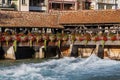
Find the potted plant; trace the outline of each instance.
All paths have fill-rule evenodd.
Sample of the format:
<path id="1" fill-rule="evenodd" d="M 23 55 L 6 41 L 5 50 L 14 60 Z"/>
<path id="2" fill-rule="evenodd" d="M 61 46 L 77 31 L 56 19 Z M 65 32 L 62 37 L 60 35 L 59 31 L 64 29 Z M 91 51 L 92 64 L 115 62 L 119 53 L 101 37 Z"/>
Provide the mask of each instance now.
<path id="1" fill-rule="evenodd" d="M 38 34 L 36 34 L 35 39 L 36 37 L 37 45 L 41 40 L 42 42 L 42 36 Z"/>
<path id="2" fill-rule="evenodd" d="M 44 41 L 44 46 L 46 51 L 47 42 L 49 39 L 49 38 L 48 34 L 42 34 L 42 37 Z"/>
<path id="3" fill-rule="evenodd" d="M 9 43 L 12 39 L 10 35 L 5 35 L 6 46 L 7 44 L 7 47 Z"/>
<path id="4" fill-rule="evenodd" d="M 96 42 L 99 41 L 100 41 L 100 37 L 98 35 L 94 35 L 96 36 L 93 36 L 92 40 Z"/>
<path id="5" fill-rule="evenodd" d="M 85 44 L 86 46 L 88 42 L 91 41 L 91 37 L 90 34 L 86 33 L 85 35 L 84 33 L 85 40 Z"/>
<path id="6" fill-rule="evenodd" d="M 68 35 L 66 34 L 62 34 L 62 39 L 63 41 L 67 41 L 68 39 Z"/>
<path id="7" fill-rule="evenodd" d="M 63 36 L 59 33 L 57 33 L 56 38 L 58 42 L 58 46 L 60 49 L 62 37 Z"/>
<path id="8" fill-rule="evenodd" d="M 79 40 L 78 41 L 80 40 L 80 36 L 82 35 L 78 34 L 75 34 L 75 40 Z"/>
<path id="9" fill-rule="evenodd" d="M 53 42 L 56 38 L 54 34 L 50 34 L 49 37 L 50 41 Z"/>
<path id="10" fill-rule="evenodd" d="M 28 36 L 24 35 L 26 34 L 21 33 L 19 34 L 21 43 L 24 43 L 28 41 Z"/>
<path id="11" fill-rule="evenodd" d="M 108 40 L 106 35 L 104 34 L 103 34 L 100 39 L 102 40 L 102 46 L 104 47 L 105 42 Z"/>
<path id="12" fill-rule="evenodd" d="M 75 34 L 72 34 L 70 35 L 72 43 L 73 44 L 76 39 L 75 36 Z"/>
<path id="13" fill-rule="evenodd" d="M 17 51 L 17 42 L 20 42 L 20 36 L 16 34 L 13 34 L 12 36 L 13 44 L 15 52 Z"/>
<path id="14" fill-rule="evenodd" d="M 116 35 L 111 33 L 109 36 L 111 41 L 113 41 L 117 40 L 117 36 Z"/>
<path id="15" fill-rule="evenodd" d="M 33 34 L 29 33 L 28 36 L 28 38 L 30 46 L 32 46 L 33 41 L 35 41 L 35 38 Z"/>

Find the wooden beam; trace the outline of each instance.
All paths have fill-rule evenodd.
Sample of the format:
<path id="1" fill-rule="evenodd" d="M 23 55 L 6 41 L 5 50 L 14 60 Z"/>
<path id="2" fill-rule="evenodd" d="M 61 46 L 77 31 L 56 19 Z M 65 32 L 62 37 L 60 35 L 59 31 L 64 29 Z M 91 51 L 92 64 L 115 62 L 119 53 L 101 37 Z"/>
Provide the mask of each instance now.
<path id="1" fill-rule="evenodd" d="M 78 26 L 99 26 L 97 25 L 102 26 L 106 26 L 111 25 L 109 26 L 115 25 L 116 26 L 120 26 L 120 23 L 102 23 L 96 24 L 98 23 L 88 24 L 90 23 L 86 24 L 61 24 L 64 26 L 73 26 L 71 27 Z"/>

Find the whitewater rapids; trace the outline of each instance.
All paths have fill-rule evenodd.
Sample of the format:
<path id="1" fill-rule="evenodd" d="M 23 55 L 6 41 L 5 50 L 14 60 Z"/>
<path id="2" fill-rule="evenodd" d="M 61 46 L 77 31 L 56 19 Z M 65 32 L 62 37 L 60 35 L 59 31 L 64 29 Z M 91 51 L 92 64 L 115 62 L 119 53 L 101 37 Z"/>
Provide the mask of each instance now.
<path id="1" fill-rule="evenodd" d="M 66 57 L 61 59 L 54 59 L 45 61 L 41 63 L 30 63 L 28 64 L 22 63 L 18 65 L 8 66 L 0 67 L 0 80 L 120 80 L 120 61 L 118 61 L 107 59 L 102 59 L 98 58 L 95 54 L 92 54 L 91 56 L 85 59 L 81 58 Z"/>

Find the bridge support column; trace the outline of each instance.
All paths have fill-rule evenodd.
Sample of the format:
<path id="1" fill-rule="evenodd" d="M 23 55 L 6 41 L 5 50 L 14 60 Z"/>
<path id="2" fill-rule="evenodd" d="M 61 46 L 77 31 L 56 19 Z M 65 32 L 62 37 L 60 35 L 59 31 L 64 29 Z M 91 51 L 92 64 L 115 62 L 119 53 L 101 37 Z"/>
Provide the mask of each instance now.
<path id="1" fill-rule="evenodd" d="M 16 59 L 24 59 L 33 58 L 34 53 L 35 55 L 35 49 L 34 51 L 33 47 L 25 46 L 18 46 L 17 48 L 17 52 L 16 50 L 15 55 Z"/>
<path id="2" fill-rule="evenodd" d="M 47 58 L 56 57 L 56 55 L 59 59 L 61 56 L 61 52 L 59 47 L 57 46 L 47 46 L 45 51 L 45 48 L 44 50 L 44 54 L 45 52 L 44 57 Z"/>
<path id="3" fill-rule="evenodd" d="M 104 48 L 101 44 L 100 46 L 99 44 L 97 56 L 103 59 L 104 57 Z"/>
<path id="4" fill-rule="evenodd" d="M 4 59 L 4 55 L 5 53 L 2 46 L 0 46 L 0 59 Z"/>
<path id="5" fill-rule="evenodd" d="M 73 45 L 71 53 L 72 58 L 73 57 L 78 57 L 78 47 L 79 46 Z"/>

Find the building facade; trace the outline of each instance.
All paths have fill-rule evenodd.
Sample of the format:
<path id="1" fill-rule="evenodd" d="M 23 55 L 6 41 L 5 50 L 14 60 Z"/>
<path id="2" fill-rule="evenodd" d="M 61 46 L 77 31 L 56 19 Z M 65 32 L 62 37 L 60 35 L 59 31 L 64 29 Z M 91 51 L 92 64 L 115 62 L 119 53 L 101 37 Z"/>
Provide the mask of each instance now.
<path id="1" fill-rule="evenodd" d="M 0 0 L 0 8 L 15 8 L 15 10 L 22 11 L 31 11 L 42 12 L 57 11 L 55 10 L 64 11 L 69 11 L 84 10 L 100 10 L 105 9 L 103 10 L 110 9 L 120 9 L 120 0 Z"/>
<path id="2" fill-rule="evenodd" d="M 49 0 L 48 4 L 49 6 L 49 8 L 47 9 L 52 10 L 77 10 L 78 6 L 77 0 Z"/>
<path id="3" fill-rule="evenodd" d="M 96 10 L 102 10 L 105 9 L 103 10 L 110 9 L 118 9 L 118 0 L 91 0 L 91 9 Z"/>
<path id="4" fill-rule="evenodd" d="M 9 6 L 10 7 L 12 3 L 13 5 L 13 2 L 16 6 L 16 10 L 21 11 L 32 11 L 47 12 L 53 10 L 80 10 L 78 9 L 82 10 L 86 9 L 90 9 L 90 2 L 91 4 L 90 0 L 81 0 L 83 1 L 79 0 L 2 0 L 0 3 L 2 7 Z"/>
<path id="5" fill-rule="evenodd" d="M 0 0 L 0 7 L 2 8 L 6 8 L 7 7 L 11 8 L 13 4 L 14 4 L 14 5 L 16 9 L 16 10 L 21 11 L 36 11 L 43 12 L 47 11 L 47 7 L 48 3 L 47 4 L 48 0 Z"/>
<path id="6" fill-rule="evenodd" d="M 14 4 L 11 4 L 11 0 L 0 0 L 0 10 L 15 10 L 16 9 Z"/>
<path id="7" fill-rule="evenodd" d="M 119 10 L 120 8 L 120 0 L 117 1 L 118 7 Z"/>
<path id="8" fill-rule="evenodd" d="M 11 0 L 0 0 L 0 7 L 9 7 L 11 4 Z"/>
<path id="9" fill-rule="evenodd" d="M 68 10 L 66 11 L 71 10 L 79 10 L 90 9 L 90 7 L 91 1 L 89 0 L 49 0 L 48 3 L 48 8 L 49 6 L 48 11 L 55 10 L 61 10 L 63 11 Z"/>
<path id="10" fill-rule="evenodd" d="M 47 11 L 47 6 L 48 8 L 47 4 L 48 0 L 29 0 L 29 10 L 32 11 L 39 11 L 43 12 Z"/>

